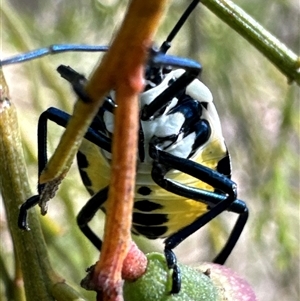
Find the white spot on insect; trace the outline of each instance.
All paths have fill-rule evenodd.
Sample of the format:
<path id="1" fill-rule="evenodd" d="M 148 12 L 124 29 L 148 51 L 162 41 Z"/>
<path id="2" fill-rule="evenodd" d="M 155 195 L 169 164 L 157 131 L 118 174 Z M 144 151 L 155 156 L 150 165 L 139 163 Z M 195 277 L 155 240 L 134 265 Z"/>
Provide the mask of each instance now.
<path id="1" fill-rule="evenodd" d="M 213 99 L 212 93 L 211 92 L 200 80 L 196 79 L 188 85 L 186 90 L 186 94 L 190 96 L 194 99 L 200 102 L 203 102 L 212 103 Z"/>
<path id="2" fill-rule="evenodd" d="M 152 159 L 148 156 L 148 149 L 149 143 L 153 136 L 166 139 L 160 143 L 159 147 L 164 150 L 178 157 L 186 158 L 191 154 L 196 137 L 196 133 L 191 133 L 185 137 L 180 132 L 185 121 L 185 117 L 184 114 L 178 111 L 170 114 L 170 110 L 178 104 L 178 98 L 174 97 L 166 106 L 163 112 L 149 120 L 145 121 L 141 121 L 141 124 L 144 135 L 145 163 L 151 163 Z M 216 134 L 216 137 L 222 137 L 220 121 L 215 107 L 213 103 L 213 97 L 209 89 L 199 80 L 196 79 L 186 87 L 185 94 L 198 101 L 201 103 L 206 103 L 203 109 L 201 118 L 205 119 L 210 123 L 212 131 L 212 139 Z M 150 89 L 140 95 L 140 108 L 142 109 L 145 105 L 149 105 L 154 99 L 169 87 L 170 81 L 178 79 L 185 71 L 182 69 L 178 69 L 167 74 L 161 83 L 153 88 Z M 113 134 L 114 128 L 114 115 L 105 110 L 103 118 L 107 131 Z M 110 95 L 114 100 L 115 95 L 114 91 L 113 90 Z M 111 158 L 106 155 L 109 160 Z"/>
<path id="3" fill-rule="evenodd" d="M 103 118 L 106 128 L 108 132 L 113 133 L 114 127 L 114 115 L 108 111 L 105 111 L 103 117 Z"/>

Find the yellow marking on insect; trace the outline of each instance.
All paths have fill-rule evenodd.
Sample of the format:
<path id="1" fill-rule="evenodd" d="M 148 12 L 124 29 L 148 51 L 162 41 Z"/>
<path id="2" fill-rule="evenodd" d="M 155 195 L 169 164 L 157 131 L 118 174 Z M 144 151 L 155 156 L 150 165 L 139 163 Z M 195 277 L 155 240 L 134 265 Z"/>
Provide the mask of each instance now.
<path id="1" fill-rule="evenodd" d="M 207 205 L 199 201 L 188 199 L 167 191 L 154 183 L 151 177 L 151 172 L 152 164 L 139 163 L 137 171 L 135 202 L 143 200 L 148 200 L 162 206 L 150 212 L 145 212 L 134 208 L 134 212 L 145 214 L 165 214 L 168 221 L 158 226 L 166 226 L 168 230 L 160 237 L 168 237 L 193 222 L 207 211 Z M 105 152 L 94 144 L 84 139 L 79 151 L 84 154 L 88 163 L 88 167 L 82 169 L 87 175 L 91 183 L 88 187 L 95 193 L 101 190 L 108 185 L 111 171 L 110 167 L 110 163 L 105 156 Z M 219 139 L 214 139 L 203 146 L 199 152 L 192 158 L 196 163 L 204 165 L 216 171 L 217 164 L 226 154 L 227 150 L 225 144 Z M 173 170 L 167 173 L 166 177 L 178 182 L 192 187 L 210 191 L 215 191 L 213 187 L 200 180 L 188 175 L 183 172 Z M 138 187 L 145 186 L 151 190 L 150 194 L 145 196 L 138 193 Z M 107 211 L 106 202 L 104 202 L 102 207 Z M 141 174 L 141 165 L 143 171 Z M 134 231 L 139 232 L 136 228 Z M 148 172 L 145 173 L 148 168 Z"/>

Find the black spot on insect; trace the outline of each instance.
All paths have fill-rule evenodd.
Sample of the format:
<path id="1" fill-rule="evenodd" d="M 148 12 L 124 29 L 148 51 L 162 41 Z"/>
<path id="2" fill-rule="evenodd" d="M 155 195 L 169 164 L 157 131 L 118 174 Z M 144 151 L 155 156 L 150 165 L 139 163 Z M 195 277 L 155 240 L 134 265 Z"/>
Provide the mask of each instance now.
<path id="1" fill-rule="evenodd" d="M 201 102 L 201 104 L 207 111 L 208 107 L 208 102 Z"/>
<path id="2" fill-rule="evenodd" d="M 150 212 L 159 209 L 163 208 L 164 207 L 160 204 L 147 200 L 143 200 L 139 201 L 136 201 L 134 204 L 134 208 L 141 211 L 146 212 Z"/>
<path id="3" fill-rule="evenodd" d="M 163 237 L 165 233 L 166 233 L 168 229 L 166 226 L 151 227 L 135 225 L 134 224 L 133 229 L 136 231 L 141 235 L 142 235 L 148 238 L 149 239 L 155 239 Z"/>
<path id="4" fill-rule="evenodd" d="M 82 152 L 78 151 L 77 156 L 77 161 L 80 168 L 87 168 L 89 165 L 89 163 L 86 157 Z"/>
<path id="5" fill-rule="evenodd" d="M 219 161 L 216 170 L 217 168 L 217 171 L 226 176 L 229 177 L 231 176 L 231 167 L 230 158 L 228 152 L 227 152 L 226 156 Z"/>
<path id="6" fill-rule="evenodd" d="M 77 159 L 80 175 L 84 184 L 87 188 L 87 189 L 92 196 L 94 193 L 95 192 L 91 189 L 87 187 L 92 186 L 92 183 L 86 171 L 83 170 L 83 169 L 88 167 L 89 165 L 89 163 L 86 157 L 83 153 L 79 152 L 77 154 Z"/>
<path id="7" fill-rule="evenodd" d="M 142 186 L 138 188 L 137 193 L 142 195 L 145 196 L 150 195 L 151 193 L 151 189 L 149 187 L 145 186 Z"/>
<path id="8" fill-rule="evenodd" d="M 167 214 L 146 214 L 133 212 L 133 218 L 132 220 L 134 224 L 138 224 L 148 226 L 161 225 L 167 223 L 169 219 L 168 220 Z"/>

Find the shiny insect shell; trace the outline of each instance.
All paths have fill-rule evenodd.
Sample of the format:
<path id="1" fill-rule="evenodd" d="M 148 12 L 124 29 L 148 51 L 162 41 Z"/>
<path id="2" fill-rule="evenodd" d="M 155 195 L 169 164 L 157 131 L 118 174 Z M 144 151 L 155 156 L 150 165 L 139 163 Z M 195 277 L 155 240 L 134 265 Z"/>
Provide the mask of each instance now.
<path id="1" fill-rule="evenodd" d="M 209 89 L 199 80 L 195 78 L 178 97 L 174 97 L 159 115 L 154 117 L 147 121 L 140 121 L 144 139 L 140 146 L 144 148 L 145 158 L 139 157 L 137 167 L 136 186 L 134 206 L 132 232 L 152 239 L 168 237 L 190 224 L 200 216 L 207 211 L 207 204 L 186 198 L 165 190 L 154 182 L 151 176 L 152 160 L 149 156 L 149 143 L 153 137 L 158 137 L 162 142 L 160 146 L 161 150 L 181 158 L 187 158 L 230 177 L 231 170 L 229 155 L 222 134 L 220 120 L 213 102 L 213 98 Z M 84 184 L 91 195 L 103 189 L 109 185 L 110 173 L 110 164 L 111 154 L 85 139 L 77 156 L 80 173 Z M 160 84 L 145 91 L 140 97 L 140 105 L 141 109 L 161 93 L 184 72 L 181 68 L 167 74 Z M 210 191 L 215 191 L 213 187 L 195 178 L 172 168 L 167 174 L 168 179 L 190 186 Z M 113 132 L 114 115 L 110 112 L 105 110 L 100 110 L 97 117 L 104 125 L 107 134 L 111 136 Z M 197 125 L 200 120 L 206 122 L 208 135 L 206 141 L 197 141 Z M 105 213 L 105 201 L 101 208 Z"/>

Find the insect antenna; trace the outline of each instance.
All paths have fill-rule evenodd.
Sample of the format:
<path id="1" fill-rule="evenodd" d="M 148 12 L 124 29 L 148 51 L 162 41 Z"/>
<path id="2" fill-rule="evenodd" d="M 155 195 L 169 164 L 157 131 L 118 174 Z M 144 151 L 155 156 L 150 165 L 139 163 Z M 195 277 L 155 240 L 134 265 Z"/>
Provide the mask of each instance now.
<path id="1" fill-rule="evenodd" d="M 7 65 L 15 64 L 32 60 L 40 58 L 44 56 L 56 54 L 66 52 L 105 52 L 107 51 L 109 47 L 107 46 L 98 46 L 79 44 L 56 44 L 52 45 L 48 46 L 50 47 L 41 48 L 16 55 L 10 58 L 6 59 L 0 61 L 0 67 Z"/>
<path id="2" fill-rule="evenodd" d="M 162 44 L 161 47 L 157 50 L 152 49 L 152 56 L 155 56 L 157 54 L 162 55 L 166 54 L 166 53 L 171 46 L 171 42 L 184 24 L 191 13 L 195 8 L 200 1 L 201 0 L 193 0 L 184 12 L 166 39 Z M 146 79 L 149 81 L 145 89 L 146 91 L 151 88 L 152 88 L 161 83 L 165 75 L 172 70 L 171 64 L 164 64 L 164 66 L 159 66 L 150 63 L 146 69 Z"/>
<path id="3" fill-rule="evenodd" d="M 191 13 L 193 11 L 200 1 L 201 0 L 193 0 L 184 12 L 181 17 L 176 24 L 170 33 L 165 41 L 164 41 L 159 50 L 162 53 L 166 53 L 171 46 L 171 43 L 174 38 L 184 24 Z"/>

